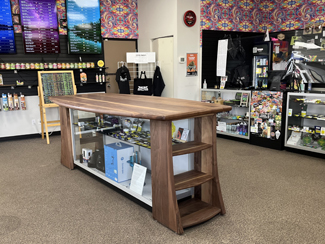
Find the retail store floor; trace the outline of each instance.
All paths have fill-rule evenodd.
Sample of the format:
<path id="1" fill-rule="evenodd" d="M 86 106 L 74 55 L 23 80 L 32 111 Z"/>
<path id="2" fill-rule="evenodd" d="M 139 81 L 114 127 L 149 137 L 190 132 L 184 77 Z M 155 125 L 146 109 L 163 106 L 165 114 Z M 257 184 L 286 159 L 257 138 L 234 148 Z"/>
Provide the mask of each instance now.
<path id="1" fill-rule="evenodd" d="M 0 243 L 160 243 L 296 243 L 325 243 L 325 160 L 284 151 L 277 151 L 230 140 L 218 138 L 217 143 L 219 171 L 221 186 L 227 213 L 223 216 L 218 216 L 200 225 L 185 230 L 184 235 L 179 236 L 152 219 L 151 212 L 131 201 L 80 170 L 70 170 L 60 165 L 60 136 L 52 136 L 50 140 L 51 144 L 47 145 L 45 140 L 38 139 L 29 139 L 16 141 L 0 142 Z"/>

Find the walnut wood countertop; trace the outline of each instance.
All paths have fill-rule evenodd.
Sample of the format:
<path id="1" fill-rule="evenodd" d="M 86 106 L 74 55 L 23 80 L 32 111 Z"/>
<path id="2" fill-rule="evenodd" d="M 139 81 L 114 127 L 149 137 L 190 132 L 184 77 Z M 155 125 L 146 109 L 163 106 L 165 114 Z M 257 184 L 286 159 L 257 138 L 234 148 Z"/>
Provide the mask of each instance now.
<path id="1" fill-rule="evenodd" d="M 87 94 L 50 97 L 50 100 L 58 105 L 73 109 L 97 113 L 108 114 L 119 116 L 132 117 L 159 120 L 177 120 L 200 116 L 207 114 L 213 114 L 226 111 L 233 109 L 229 106 L 205 103 L 195 101 L 180 99 L 160 97 L 122 94 L 102 93 L 93 93 L 91 94 Z"/>

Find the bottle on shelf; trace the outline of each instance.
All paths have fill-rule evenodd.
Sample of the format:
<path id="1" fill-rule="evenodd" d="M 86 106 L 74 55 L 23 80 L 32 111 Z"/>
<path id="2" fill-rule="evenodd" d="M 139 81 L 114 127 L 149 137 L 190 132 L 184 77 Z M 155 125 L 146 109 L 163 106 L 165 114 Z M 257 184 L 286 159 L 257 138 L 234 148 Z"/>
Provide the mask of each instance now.
<path id="1" fill-rule="evenodd" d="M 207 84 L 206 79 L 204 79 L 203 88 L 203 89 L 207 89 Z"/>
<path id="2" fill-rule="evenodd" d="M 269 122 L 267 122 L 267 138 L 270 139 L 271 133 L 271 128 Z"/>
<path id="3" fill-rule="evenodd" d="M 271 126 L 270 138 L 271 140 L 275 140 L 275 126 L 273 123 Z"/>

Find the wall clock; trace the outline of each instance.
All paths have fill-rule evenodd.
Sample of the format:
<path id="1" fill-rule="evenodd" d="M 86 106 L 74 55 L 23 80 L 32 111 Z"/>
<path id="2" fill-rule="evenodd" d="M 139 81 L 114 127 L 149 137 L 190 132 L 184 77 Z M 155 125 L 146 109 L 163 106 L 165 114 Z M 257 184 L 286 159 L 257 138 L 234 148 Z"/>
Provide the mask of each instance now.
<path id="1" fill-rule="evenodd" d="M 193 11 L 189 10 L 190 11 L 185 12 L 183 19 L 186 26 L 191 27 L 195 25 L 196 21 L 196 15 Z"/>

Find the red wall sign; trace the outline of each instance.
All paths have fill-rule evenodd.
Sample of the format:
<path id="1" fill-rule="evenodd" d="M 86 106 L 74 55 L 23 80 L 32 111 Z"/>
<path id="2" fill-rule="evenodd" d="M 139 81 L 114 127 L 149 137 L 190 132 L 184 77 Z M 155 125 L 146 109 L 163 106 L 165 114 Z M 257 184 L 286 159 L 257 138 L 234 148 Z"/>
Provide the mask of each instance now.
<path id="1" fill-rule="evenodd" d="M 183 19 L 186 26 L 191 27 L 195 25 L 196 21 L 196 15 L 193 11 L 189 10 L 190 11 L 185 12 Z"/>

